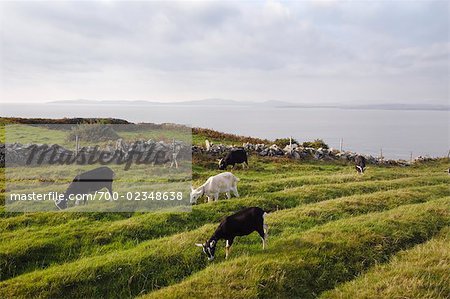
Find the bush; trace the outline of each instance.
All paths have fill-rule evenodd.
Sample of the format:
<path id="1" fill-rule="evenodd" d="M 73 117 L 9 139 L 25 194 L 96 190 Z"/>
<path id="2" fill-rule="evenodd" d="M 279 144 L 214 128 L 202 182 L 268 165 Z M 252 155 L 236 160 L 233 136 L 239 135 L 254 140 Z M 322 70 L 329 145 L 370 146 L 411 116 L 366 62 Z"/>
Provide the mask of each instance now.
<path id="1" fill-rule="evenodd" d="M 269 141 L 270 140 L 251 137 L 243 136 L 215 131 L 210 129 L 200 128 L 192 128 L 192 132 L 194 135 L 198 135 L 202 136 L 202 138 L 213 140 L 217 140 L 221 142 L 226 141 L 236 142 L 243 143 L 247 142 L 255 144 L 261 143 L 266 144 L 272 143 Z"/>
<path id="2" fill-rule="evenodd" d="M 283 148 L 288 145 L 290 144 L 290 138 L 279 138 L 275 140 L 274 143 L 280 147 Z M 292 138 L 292 144 L 298 144 L 300 143 L 296 140 Z"/>
<path id="3" fill-rule="evenodd" d="M 324 149 L 329 149 L 329 146 L 321 139 L 314 139 L 316 140 L 312 141 L 303 142 L 302 146 L 305 147 L 309 147 L 317 149 L 321 148 Z"/>
<path id="4" fill-rule="evenodd" d="M 82 141 L 103 141 L 116 140 L 120 138 L 120 137 L 110 125 L 100 124 L 99 122 L 94 124 L 80 124 L 71 130 L 68 136 L 68 141 L 74 141 L 77 135 Z"/>

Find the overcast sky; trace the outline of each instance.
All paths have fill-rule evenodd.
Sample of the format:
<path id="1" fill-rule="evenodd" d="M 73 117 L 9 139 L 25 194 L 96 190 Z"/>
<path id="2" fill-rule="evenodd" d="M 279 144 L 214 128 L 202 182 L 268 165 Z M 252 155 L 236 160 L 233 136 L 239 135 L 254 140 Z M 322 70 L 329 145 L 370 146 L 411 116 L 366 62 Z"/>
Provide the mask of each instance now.
<path id="1" fill-rule="evenodd" d="M 0 83 L 2 102 L 43 102 L 55 100 L 79 99 L 176 101 L 215 98 L 258 101 L 277 100 L 299 103 L 391 103 L 395 102 L 445 104 L 449 101 L 449 1 L 379 2 L 248 2 L 125 2 L 100 1 L 92 2 L 0 2 Z"/>

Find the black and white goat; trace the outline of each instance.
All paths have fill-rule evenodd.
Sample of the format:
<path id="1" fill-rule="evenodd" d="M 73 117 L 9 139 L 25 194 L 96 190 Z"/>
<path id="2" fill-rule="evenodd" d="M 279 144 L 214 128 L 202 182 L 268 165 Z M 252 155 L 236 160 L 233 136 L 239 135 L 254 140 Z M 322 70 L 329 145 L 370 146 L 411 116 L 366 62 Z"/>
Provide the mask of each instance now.
<path id="1" fill-rule="evenodd" d="M 355 157 L 355 167 L 357 171 L 357 173 L 362 174 L 364 174 L 365 169 L 366 165 L 366 160 L 364 156 L 359 155 Z"/>
<path id="2" fill-rule="evenodd" d="M 238 212 L 227 217 L 221 222 L 219 226 L 209 240 L 208 240 L 203 244 L 194 244 L 199 247 L 202 247 L 203 251 L 207 256 L 209 261 L 213 260 L 215 256 L 215 251 L 218 240 L 223 239 L 226 241 L 226 254 L 225 258 L 228 258 L 229 253 L 235 237 L 248 235 L 255 231 L 260 235 L 263 243 L 263 249 L 265 248 L 265 244 L 268 236 L 268 226 L 264 223 L 264 219 L 267 214 L 265 211 L 258 207 L 251 207 L 243 209 Z"/>

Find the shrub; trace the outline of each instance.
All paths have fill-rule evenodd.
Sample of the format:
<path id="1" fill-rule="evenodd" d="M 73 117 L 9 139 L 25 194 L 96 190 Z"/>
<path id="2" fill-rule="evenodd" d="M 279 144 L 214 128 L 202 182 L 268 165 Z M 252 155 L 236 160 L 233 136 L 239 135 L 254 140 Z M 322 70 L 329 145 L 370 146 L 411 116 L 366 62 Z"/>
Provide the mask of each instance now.
<path id="1" fill-rule="evenodd" d="M 68 136 L 68 140 L 71 141 L 75 140 L 77 135 L 82 141 L 103 141 L 116 140 L 120 138 L 120 137 L 115 131 L 112 126 L 99 123 L 93 124 L 80 124 L 75 127 L 73 127 Z"/>
<path id="2" fill-rule="evenodd" d="M 202 138 L 213 139 L 211 140 L 228 141 L 242 143 L 248 142 L 253 144 L 262 143 L 267 144 L 272 142 L 268 141 L 270 140 L 251 137 L 243 136 L 215 131 L 210 129 L 200 128 L 192 128 L 192 132 L 193 134 L 202 136 Z"/>
<path id="3" fill-rule="evenodd" d="M 280 147 L 283 148 L 288 145 L 290 144 L 290 138 L 279 138 L 275 140 L 274 143 Z M 298 144 L 300 143 L 296 140 L 292 138 L 292 144 Z"/>
<path id="4" fill-rule="evenodd" d="M 302 146 L 305 147 L 309 147 L 317 149 L 321 148 L 325 149 L 329 149 L 329 146 L 321 139 L 316 139 L 313 141 L 309 141 L 303 142 Z"/>

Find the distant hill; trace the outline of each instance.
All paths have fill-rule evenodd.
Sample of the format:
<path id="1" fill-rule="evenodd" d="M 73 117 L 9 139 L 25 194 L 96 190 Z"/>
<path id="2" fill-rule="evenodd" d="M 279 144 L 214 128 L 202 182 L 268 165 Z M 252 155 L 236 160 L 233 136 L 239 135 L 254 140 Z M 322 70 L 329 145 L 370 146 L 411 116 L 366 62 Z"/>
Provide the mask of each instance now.
<path id="1" fill-rule="evenodd" d="M 198 106 L 253 106 L 281 108 L 321 108 L 344 109 L 377 110 L 425 110 L 446 111 L 450 111 L 450 105 L 428 104 L 416 104 L 394 103 L 370 104 L 337 104 L 315 103 L 300 103 L 300 104 L 276 100 L 272 100 L 260 102 L 252 101 L 240 101 L 227 99 L 213 98 L 208 99 L 187 101 L 166 102 L 139 100 L 89 100 L 85 99 L 73 100 L 63 100 L 47 102 L 47 104 L 80 105 L 129 105 L 150 106 L 154 105 L 175 106 L 179 105 Z"/>
<path id="2" fill-rule="evenodd" d="M 75 100 L 61 100 L 46 102 L 46 104 L 54 104 L 75 105 L 102 105 L 106 104 L 111 105 L 121 105 L 125 104 L 130 105 L 160 105 L 165 103 L 158 102 L 154 102 L 142 100 L 93 100 L 81 99 L 77 99 Z"/>
<path id="3" fill-rule="evenodd" d="M 46 104 L 58 104 L 81 105 L 99 105 L 103 104 L 114 105 L 121 105 L 125 104 L 130 105 L 163 105 L 167 106 L 174 105 L 181 105 L 204 106 L 240 106 L 259 105 L 275 107 L 280 106 L 286 106 L 293 105 L 292 103 L 280 101 L 273 101 L 275 100 L 261 102 L 245 101 L 239 101 L 226 99 L 214 98 L 209 99 L 186 101 L 164 102 L 155 101 L 137 100 L 88 100 L 84 99 L 74 100 L 65 100 L 51 101 Z"/>

